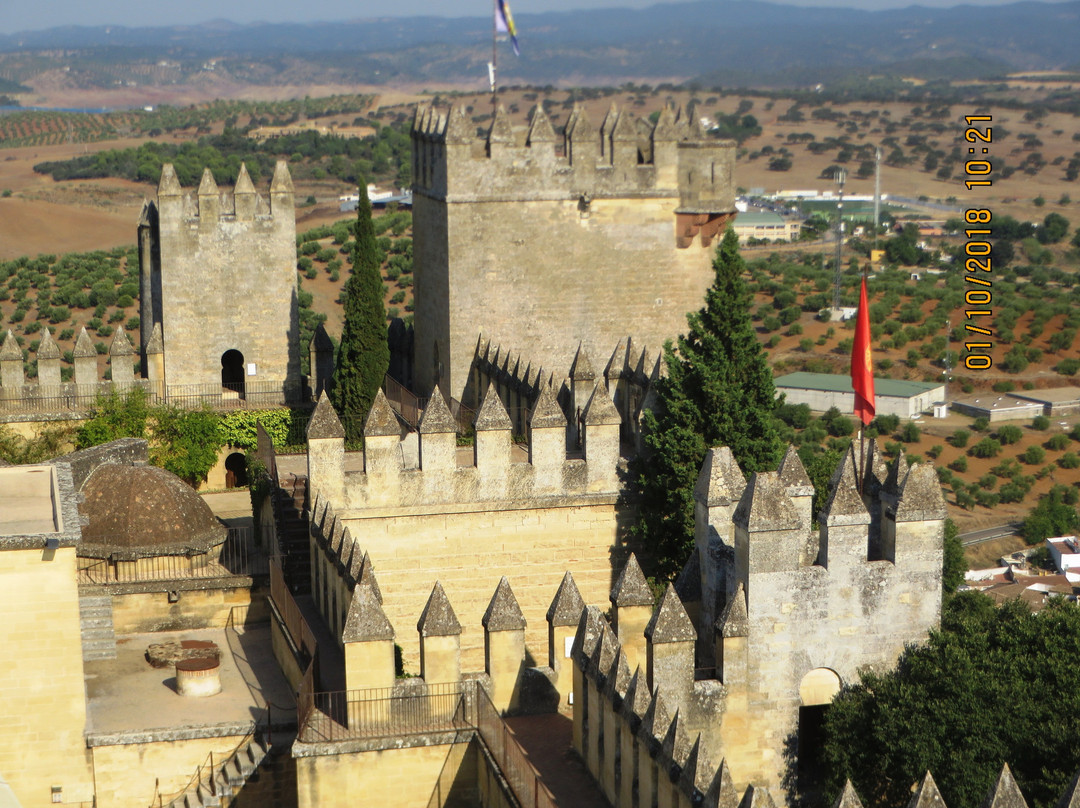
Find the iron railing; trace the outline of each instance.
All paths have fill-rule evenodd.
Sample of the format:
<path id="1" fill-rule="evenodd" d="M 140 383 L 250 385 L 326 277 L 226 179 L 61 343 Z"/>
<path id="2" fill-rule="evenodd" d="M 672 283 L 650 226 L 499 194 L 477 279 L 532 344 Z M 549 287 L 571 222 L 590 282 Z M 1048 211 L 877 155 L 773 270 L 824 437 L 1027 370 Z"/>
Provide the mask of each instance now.
<path id="1" fill-rule="evenodd" d="M 474 728 L 476 724 L 470 709 L 472 683 L 457 682 L 409 687 L 329 692 L 301 693 L 299 700 L 305 702 L 300 712 L 304 714 L 299 737 L 305 743 L 320 743 L 393 736 L 412 735 Z"/>
<path id="2" fill-rule="evenodd" d="M 317 644 L 315 636 L 286 584 L 279 559 L 275 557 L 269 560 L 269 567 L 271 598 L 295 646 L 310 659 L 314 659 L 317 652 Z"/>
<path id="3" fill-rule="evenodd" d="M 222 578 L 236 576 L 266 576 L 269 572 L 269 560 L 256 545 L 252 527 L 231 527 L 217 559 L 210 559 L 200 554 L 163 555 L 126 559 L 113 557 L 105 559 L 79 559 L 78 582 L 88 584 L 132 583 L 185 579 Z"/>
<path id="4" fill-rule="evenodd" d="M 556 808 L 554 797 L 528 759 L 526 754 L 492 702 L 486 690 L 477 683 L 476 698 L 477 731 L 489 750 L 499 769 L 523 808 Z"/>

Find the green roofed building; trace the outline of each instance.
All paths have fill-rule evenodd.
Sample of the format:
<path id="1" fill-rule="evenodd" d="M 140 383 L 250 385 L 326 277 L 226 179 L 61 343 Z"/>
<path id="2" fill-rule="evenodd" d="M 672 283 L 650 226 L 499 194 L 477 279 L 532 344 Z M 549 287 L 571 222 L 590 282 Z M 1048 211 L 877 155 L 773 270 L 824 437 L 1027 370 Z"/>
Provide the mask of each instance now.
<path id="1" fill-rule="evenodd" d="M 833 407 L 848 415 L 854 411 L 854 393 L 849 375 L 803 372 L 795 372 L 775 379 L 776 392 L 785 394 L 787 404 L 807 404 L 812 410 L 823 412 Z M 895 414 L 903 418 L 911 418 L 918 414 L 931 409 L 934 404 L 945 400 L 945 385 L 941 384 L 881 378 L 875 378 L 876 414 Z"/>

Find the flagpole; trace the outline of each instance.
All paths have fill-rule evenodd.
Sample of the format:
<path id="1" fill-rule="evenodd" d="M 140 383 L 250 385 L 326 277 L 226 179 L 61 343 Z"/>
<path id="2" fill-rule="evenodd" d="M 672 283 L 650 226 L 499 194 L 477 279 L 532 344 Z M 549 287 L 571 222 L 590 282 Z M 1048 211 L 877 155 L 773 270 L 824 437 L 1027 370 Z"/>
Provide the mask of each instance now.
<path id="1" fill-rule="evenodd" d="M 492 29 L 493 33 L 492 40 L 492 56 L 490 81 L 491 85 L 492 103 L 492 110 L 493 120 L 497 109 L 497 28 L 498 6 L 498 0 L 493 0 Z"/>
<path id="2" fill-rule="evenodd" d="M 864 492 L 865 478 L 865 459 L 864 426 L 861 416 L 859 420 L 860 424 L 859 434 L 860 446 L 860 455 L 858 490 L 861 496 Z M 863 276 L 864 283 L 867 276 L 866 270 L 864 265 Z"/>

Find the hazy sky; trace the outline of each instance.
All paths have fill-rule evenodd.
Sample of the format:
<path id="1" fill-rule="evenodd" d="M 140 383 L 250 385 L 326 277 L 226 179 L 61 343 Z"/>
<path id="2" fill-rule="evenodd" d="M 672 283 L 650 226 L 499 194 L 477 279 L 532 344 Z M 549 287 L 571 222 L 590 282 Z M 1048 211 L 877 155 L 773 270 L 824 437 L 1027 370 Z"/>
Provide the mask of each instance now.
<path id="1" fill-rule="evenodd" d="M 111 0 L 0 0 L 0 33 L 45 29 L 56 26 L 118 24 L 129 26 L 196 23 L 221 17 L 242 23 L 257 21 L 277 22 L 356 19 L 376 16 L 434 14 L 445 16 L 479 16 L 487 14 L 492 4 L 487 0 L 398 0 L 374 2 L 370 0 L 308 0 L 299 4 L 291 0 Z M 512 0 L 512 10 L 518 15 L 545 11 L 605 7 L 644 7 L 656 4 L 657 0 Z M 869 9 L 893 8 L 913 5 L 912 0 L 787 0 L 791 5 L 812 6 L 842 6 Z M 962 5 L 954 0 L 922 0 L 918 5 L 938 7 Z M 1001 5 L 1014 0 L 968 0 L 967 5 Z"/>

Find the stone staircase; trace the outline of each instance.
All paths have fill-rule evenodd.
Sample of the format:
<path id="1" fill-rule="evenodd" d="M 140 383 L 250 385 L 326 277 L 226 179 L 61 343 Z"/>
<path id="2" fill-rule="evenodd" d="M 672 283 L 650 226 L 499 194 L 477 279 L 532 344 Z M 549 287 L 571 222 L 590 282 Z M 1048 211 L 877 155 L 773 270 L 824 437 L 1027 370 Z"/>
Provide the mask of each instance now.
<path id="1" fill-rule="evenodd" d="M 307 475 L 288 474 L 280 476 L 278 489 L 274 492 L 274 504 L 280 548 L 284 557 L 283 572 L 290 589 L 295 594 L 305 594 L 310 592 L 310 564 L 307 513 Z"/>
<path id="2" fill-rule="evenodd" d="M 116 659 L 116 642 L 113 623 L 112 600 L 110 594 L 80 594 L 79 601 L 83 661 Z"/>
<path id="3" fill-rule="evenodd" d="M 227 808 L 236 798 L 246 783 L 258 777 L 260 768 L 270 755 L 270 747 L 261 733 L 256 733 L 247 743 L 240 747 L 225 761 L 215 765 L 213 771 L 203 771 L 187 790 L 172 799 L 164 808 Z"/>

